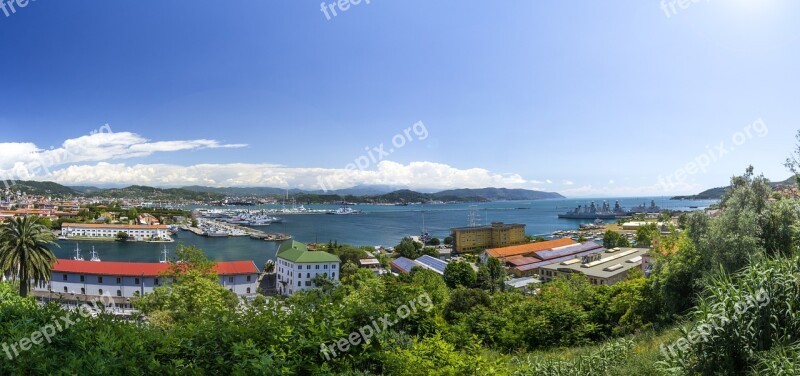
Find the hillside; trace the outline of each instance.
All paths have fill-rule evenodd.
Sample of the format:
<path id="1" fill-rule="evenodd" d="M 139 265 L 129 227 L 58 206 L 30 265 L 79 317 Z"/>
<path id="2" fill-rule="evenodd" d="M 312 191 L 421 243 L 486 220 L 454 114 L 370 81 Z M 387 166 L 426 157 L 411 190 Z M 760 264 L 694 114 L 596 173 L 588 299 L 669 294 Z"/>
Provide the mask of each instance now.
<path id="1" fill-rule="evenodd" d="M 478 202 L 551 199 L 565 197 L 557 193 L 520 189 L 494 188 L 470 189 L 454 189 L 431 193 L 424 193 L 407 189 L 398 189 L 388 186 L 361 185 L 349 188 L 329 191 L 306 191 L 298 189 L 291 189 L 287 191 L 297 202 L 310 203 L 331 203 L 343 201 L 361 203 L 406 203 L 438 201 L 453 202 Z M 129 198 L 145 198 L 154 200 L 217 201 L 231 196 L 242 197 L 250 196 L 283 198 L 288 193 L 284 188 L 262 187 L 224 187 L 188 186 L 180 188 L 159 188 L 137 185 L 121 188 L 100 188 L 92 186 L 77 186 L 69 187 L 53 182 L 23 181 L 15 181 L 11 189 L 35 195 L 76 196 L 97 197 L 114 199 Z"/>
<path id="2" fill-rule="evenodd" d="M 699 193 L 695 195 L 679 196 L 675 196 L 670 199 L 673 200 L 716 200 L 721 199 L 727 190 L 730 189 L 730 185 L 726 187 L 718 187 L 709 189 Z M 795 185 L 796 181 L 794 177 L 790 177 L 785 180 L 778 182 L 771 182 L 772 187 L 774 188 L 778 185 Z"/>
<path id="3" fill-rule="evenodd" d="M 520 189 L 494 188 L 484 188 L 482 189 L 457 189 L 444 191 L 433 194 L 436 197 L 456 197 L 460 198 L 477 197 L 481 197 L 491 201 L 505 201 L 528 200 L 553 199 L 564 198 L 561 194 L 553 192 L 549 192 Z"/>
<path id="4" fill-rule="evenodd" d="M 106 189 L 85 194 L 88 197 L 98 197 L 115 199 L 124 198 L 132 199 L 137 198 L 144 198 L 150 200 L 173 201 L 202 201 L 219 200 L 224 199 L 224 195 L 220 194 L 203 192 L 196 192 L 179 188 L 173 188 L 165 189 L 135 185 L 123 188 L 116 188 Z"/>
<path id="5" fill-rule="evenodd" d="M 178 189 L 188 190 L 193 192 L 210 193 L 228 196 L 277 196 L 286 194 L 287 190 L 282 188 L 262 187 L 218 187 L 196 186 L 185 186 Z M 291 189 L 287 192 L 294 194 L 302 193 L 304 191 L 297 189 Z"/>
<path id="6" fill-rule="evenodd" d="M 362 203 L 388 203 L 411 202 L 446 201 L 467 202 L 529 200 L 552 199 L 565 197 L 557 193 L 520 189 L 493 188 L 471 189 L 455 189 L 442 191 L 434 193 L 424 193 L 408 189 L 400 189 L 396 187 L 377 185 L 360 185 L 355 187 L 326 191 L 318 190 L 308 191 L 292 189 L 287 192 L 299 202 L 312 203 L 343 201 Z M 272 196 L 280 199 L 286 194 L 286 190 L 281 188 L 259 187 L 248 187 L 244 188 L 228 187 L 219 188 L 199 186 L 188 186 L 181 189 L 197 192 L 206 192 L 220 194 L 228 196 Z"/>
<path id="7" fill-rule="evenodd" d="M 18 180 L 13 182 L 13 184 L 8 184 L 8 187 L 14 191 L 21 192 L 33 195 L 44 195 L 67 196 L 76 195 L 80 193 L 68 187 L 53 182 L 43 181 L 45 182 L 33 181 L 22 181 Z"/>

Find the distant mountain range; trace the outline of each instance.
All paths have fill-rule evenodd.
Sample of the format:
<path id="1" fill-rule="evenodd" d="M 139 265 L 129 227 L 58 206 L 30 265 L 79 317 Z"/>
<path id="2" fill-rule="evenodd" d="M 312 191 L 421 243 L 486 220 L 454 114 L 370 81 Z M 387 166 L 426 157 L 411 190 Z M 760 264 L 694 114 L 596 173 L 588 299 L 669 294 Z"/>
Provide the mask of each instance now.
<path id="1" fill-rule="evenodd" d="M 727 190 L 730 189 L 730 185 L 726 187 L 718 187 L 706 190 L 695 195 L 679 196 L 675 196 L 670 199 L 672 200 L 704 200 L 721 199 L 724 195 Z M 772 182 L 770 183 L 773 188 L 779 185 L 795 185 L 796 181 L 795 177 L 791 177 L 781 182 Z"/>
<path id="2" fill-rule="evenodd" d="M 320 190 L 306 191 L 295 189 L 288 192 L 299 202 L 329 202 L 342 200 L 360 202 L 389 203 L 441 201 L 496 201 L 533 200 L 565 198 L 558 193 L 519 189 L 494 188 L 472 189 L 458 189 L 429 193 L 425 193 L 389 186 L 374 186 L 363 185 L 345 189 L 325 191 Z M 183 187 L 191 191 L 220 193 L 230 196 L 283 196 L 287 191 L 277 188 L 218 188 L 195 186 Z"/>
<path id="3" fill-rule="evenodd" d="M 326 191 L 319 190 L 307 191 L 292 188 L 288 192 L 298 202 L 334 202 L 343 201 L 369 203 L 403 203 L 441 201 L 472 202 L 530 200 L 565 198 L 558 193 L 519 189 L 493 188 L 471 189 L 455 189 L 429 193 L 425 193 L 391 186 L 375 185 L 363 185 L 345 189 Z M 121 188 L 102 188 L 91 186 L 65 186 L 52 182 L 24 181 L 13 181 L 12 190 L 38 195 L 62 196 L 79 196 L 115 199 L 145 198 L 155 200 L 221 201 L 226 197 L 263 197 L 282 198 L 287 194 L 287 189 L 264 187 L 225 187 L 221 188 L 198 186 L 190 186 L 178 188 L 159 188 L 137 185 Z"/>

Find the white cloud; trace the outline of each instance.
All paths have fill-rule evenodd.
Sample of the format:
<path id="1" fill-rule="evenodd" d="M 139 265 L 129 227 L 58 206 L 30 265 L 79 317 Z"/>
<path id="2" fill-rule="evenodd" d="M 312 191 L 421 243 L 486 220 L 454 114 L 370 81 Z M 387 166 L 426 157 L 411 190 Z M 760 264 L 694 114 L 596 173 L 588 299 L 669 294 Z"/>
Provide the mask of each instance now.
<path id="1" fill-rule="evenodd" d="M 608 184 L 613 184 L 611 185 L 615 184 L 615 182 L 612 178 L 612 180 L 609 180 Z"/>
<path id="2" fill-rule="evenodd" d="M 547 179 L 546 182 L 548 184 L 552 184 L 552 181 L 549 179 Z"/>
<path id="3" fill-rule="evenodd" d="M 48 175 L 50 171 L 57 167 L 71 164 L 143 157 L 160 152 L 170 152 L 209 148 L 236 148 L 248 146 L 244 144 L 222 144 L 217 141 L 204 139 L 192 140 L 164 141 L 152 142 L 136 134 L 128 132 L 98 132 L 76 138 L 65 140 L 59 148 L 42 149 L 31 143 L 0 143 L 0 176 L 4 179 L 25 179 L 37 176 Z"/>
<path id="4" fill-rule="evenodd" d="M 569 180 L 564 180 L 562 183 L 562 184 L 567 185 L 572 185 L 575 183 Z"/>
<path id="5" fill-rule="evenodd" d="M 534 183 L 516 174 L 497 174 L 481 168 L 459 169 L 443 164 L 431 162 L 412 162 L 406 165 L 390 161 L 381 161 L 375 170 L 356 170 L 313 168 L 299 168 L 270 164 L 202 164 L 187 166 L 164 164 L 145 164 L 127 165 L 123 163 L 113 163 L 101 162 L 94 165 L 76 165 L 53 171 L 51 175 L 43 178 L 69 185 L 86 185 L 135 184 L 165 186 L 199 185 L 218 186 L 251 186 L 296 187 L 307 189 L 339 189 L 361 184 L 403 186 L 414 188 L 444 189 L 457 187 L 462 188 L 481 188 L 491 186 L 513 188 L 533 188 Z"/>

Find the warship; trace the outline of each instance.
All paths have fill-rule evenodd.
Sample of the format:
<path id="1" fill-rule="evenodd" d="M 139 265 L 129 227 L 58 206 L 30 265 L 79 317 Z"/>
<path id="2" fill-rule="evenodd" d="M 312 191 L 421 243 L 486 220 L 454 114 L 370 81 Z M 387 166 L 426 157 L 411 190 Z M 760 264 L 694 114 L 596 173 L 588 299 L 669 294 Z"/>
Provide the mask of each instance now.
<path id="1" fill-rule="evenodd" d="M 602 206 L 598 208 L 594 202 L 592 201 L 590 205 L 586 206 L 580 205 L 576 208 L 566 213 L 558 215 L 558 218 L 573 219 L 613 219 L 627 214 L 627 212 L 620 206 L 619 201 L 616 201 L 613 211 L 607 202 L 603 202 Z"/>

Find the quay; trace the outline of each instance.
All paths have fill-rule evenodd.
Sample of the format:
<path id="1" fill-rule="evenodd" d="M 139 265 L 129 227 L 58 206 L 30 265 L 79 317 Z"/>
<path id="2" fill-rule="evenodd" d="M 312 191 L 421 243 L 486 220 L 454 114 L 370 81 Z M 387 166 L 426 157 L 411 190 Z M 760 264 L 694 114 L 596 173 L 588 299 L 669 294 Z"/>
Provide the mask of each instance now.
<path id="1" fill-rule="evenodd" d="M 291 236 L 282 234 L 270 234 L 263 231 L 248 227 L 223 222 L 208 218 L 198 218 L 198 227 L 184 226 L 182 228 L 191 232 L 198 236 L 217 237 L 240 236 L 248 236 L 253 239 L 259 240 L 276 241 L 281 241 L 291 239 Z"/>

